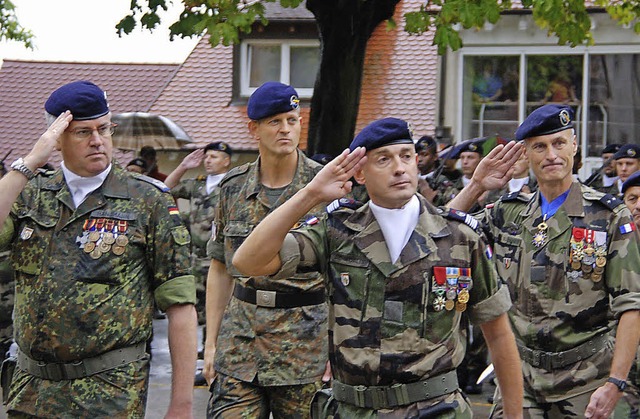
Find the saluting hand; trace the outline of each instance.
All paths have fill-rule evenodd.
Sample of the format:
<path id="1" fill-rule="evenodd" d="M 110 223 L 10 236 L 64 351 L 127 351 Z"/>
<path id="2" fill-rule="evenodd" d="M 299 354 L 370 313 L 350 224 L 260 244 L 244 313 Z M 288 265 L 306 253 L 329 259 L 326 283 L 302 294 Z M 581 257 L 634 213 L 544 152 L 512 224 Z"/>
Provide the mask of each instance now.
<path id="1" fill-rule="evenodd" d="M 508 183 L 513 174 L 515 164 L 524 151 L 523 144 L 512 141 L 504 145 L 500 144 L 493 148 L 489 154 L 481 160 L 473 174 L 473 180 L 477 183 L 482 186 L 484 190 L 491 190 L 500 189 Z"/>
<path id="2" fill-rule="evenodd" d="M 67 128 L 73 119 L 73 117 L 70 111 L 65 111 L 50 125 L 35 144 L 30 153 L 24 158 L 25 164 L 33 171 L 47 163 L 54 151 L 60 149 L 59 142 L 60 137 Z"/>
<path id="3" fill-rule="evenodd" d="M 312 192 L 314 197 L 323 202 L 328 202 L 344 196 L 350 192 L 352 188 L 352 183 L 350 180 L 366 161 L 366 149 L 363 147 L 358 147 L 351 152 L 347 149 L 326 165 L 305 188 Z"/>
<path id="4" fill-rule="evenodd" d="M 181 163 L 181 164 L 186 170 L 191 169 L 198 168 L 201 163 L 204 157 L 204 149 L 198 149 L 185 157 Z"/>

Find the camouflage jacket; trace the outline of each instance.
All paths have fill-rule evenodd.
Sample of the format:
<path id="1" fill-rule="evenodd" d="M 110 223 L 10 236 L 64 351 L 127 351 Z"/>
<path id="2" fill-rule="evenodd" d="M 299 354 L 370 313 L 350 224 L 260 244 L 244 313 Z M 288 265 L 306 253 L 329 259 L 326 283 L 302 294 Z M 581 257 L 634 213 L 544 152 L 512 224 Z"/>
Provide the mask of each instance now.
<path id="1" fill-rule="evenodd" d="M 606 188 L 603 184 L 603 178 L 600 172 L 591 183 L 589 186 L 594 189 L 603 193 L 612 195 L 617 196 L 621 193 L 618 187 L 618 182 L 617 177 L 615 182 Z"/>
<path id="2" fill-rule="evenodd" d="M 154 296 L 159 308 L 164 310 L 173 304 L 195 303 L 194 281 L 188 263 L 189 234 L 182 223 L 172 197 L 138 175 L 133 175 L 113 163 L 112 169 L 101 187 L 91 193 L 76 210 L 61 169 L 48 176 L 40 175 L 28 183 L 16 201 L 0 235 L 0 250 L 12 245 L 12 260 L 16 281 L 15 320 L 16 340 L 21 350 L 34 359 L 49 362 L 70 361 L 94 356 L 110 350 L 145 341 L 151 337 Z M 115 241 L 108 245 L 107 234 Z"/>
<path id="3" fill-rule="evenodd" d="M 438 187 L 438 193 L 434 199 L 434 205 L 439 206 L 444 206 L 451 200 L 462 190 L 464 186 L 462 176 L 454 181 L 449 180 L 445 176 L 441 176 L 436 180 Z"/>
<path id="4" fill-rule="evenodd" d="M 326 325 L 327 308 L 325 304 L 287 309 L 263 308 L 232 297 L 223 318 L 217 342 L 215 364 L 216 371 L 250 383 L 257 376 L 260 384 L 265 386 L 302 384 L 320 380 L 327 362 Z M 260 160 L 232 169 L 220 183 L 220 200 L 216 215 L 214 238 L 208 242 L 207 250 L 210 257 L 226 264 L 228 271 L 237 284 L 256 289 L 296 293 L 323 290 L 323 280 L 319 272 L 293 273 L 290 277 L 277 281 L 272 281 L 267 277 L 247 277 L 240 274 L 231 263 L 234 253 L 256 225 L 274 209 L 286 201 L 309 182 L 322 167 L 299 151 L 295 177 L 271 208 L 259 178 L 259 168 Z M 310 214 L 321 215 L 325 207 L 314 208 Z"/>
<path id="5" fill-rule="evenodd" d="M 188 226 L 191 237 L 191 253 L 197 261 L 202 261 L 209 265 L 209 260 L 206 254 L 206 249 L 207 243 L 211 237 L 213 223 L 215 215 L 215 210 L 219 197 L 219 187 L 214 188 L 211 194 L 207 194 L 206 189 L 206 176 L 200 176 L 196 178 L 184 180 L 171 189 L 171 193 L 174 198 L 180 198 L 189 200 Z"/>
<path id="6" fill-rule="evenodd" d="M 358 209 L 340 208 L 313 225 L 306 226 L 287 235 L 281 252 L 282 268 L 274 277 L 284 275 L 296 268 L 317 269 L 326 274 L 330 313 L 329 340 L 332 371 L 335 378 L 350 385 L 389 385 L 419 381 L 453 370 L 462 362 L 465 353 L 466 329 L 460 325 L 464 312 L 476 324 L 495 319 L 511 307 L 506 288 L 500 288 L 494 266 L 489 259 L 490 249 L 475 231 L 462 222 L 446 220 L 442 213 L 418 194 L 421 204 L 419 223 L 395 264 L 391 262 L 382 231 L 367 203 Z M 455 218 L 464 218 L 464 213 L 452 212 Z"/>
<path id="7" fill-rule="evenodd" d="M 605 195 L 574 181 L 565 202 L 553 216 L 545 221 L 548 226 L 545 240 L 538 248 L 533 242 L 543 217 L 541 210 L 539 194 L 513 194 L 505 197 L 485 210 L 484 215 L 494 241 L 495 263 L 500 278 L 508 284 L 513 306 L 510 312 L 510 318 L 518 343 L 531 349 L 549 352 L 567 351 L 587 342 L 596 336 L 609 333 L 611 316 L 618 316 L 626 310 L 640 309 L 640 250 L 637 232 L 632 230 L 633 220 L 625 205 L 610 195 Z M 547 371 L 523 362 L 525 390 L 533 391 L 540 402 L 553 402 L 590 391 L 601 385 L 608 376 L 612 355 L 611 350 L 603 350 L 586 359 L 575 363 L 561 371 Z"/>

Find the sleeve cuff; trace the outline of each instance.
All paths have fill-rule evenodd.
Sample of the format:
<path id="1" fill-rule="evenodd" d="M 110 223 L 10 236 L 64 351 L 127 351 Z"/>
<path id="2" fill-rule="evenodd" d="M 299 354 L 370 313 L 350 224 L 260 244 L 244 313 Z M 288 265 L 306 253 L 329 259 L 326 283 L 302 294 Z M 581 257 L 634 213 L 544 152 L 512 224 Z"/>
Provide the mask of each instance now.
<path id="1" fill-rule="evenodd" d="M 195 304 L 196 302 L 195 281 L 193 275 L 184 275 L 172 279 L 160 285 L 155 291 L 155 298 L 158 308 L 163 311 L 172 305 L 177 304 Z"/>
<path id="2" fill-rule="evenodd" d="M 469 316 L 472 323 L 477 324 L 481 324 L 495 319 L 510 309 L 512 305 L 508 291 L 507 286 L 503 285 L 497 292 L 486 299 L 477 303 L 470 309 Z"/>
<path id="3" fill-rule="evenodd" d="M 284 279 L 293 277 L 297 270 L 300 260 L 300 252 L 297 240 L 290 233 L 286 235 L 279 253 L 281 261 L 281 269 L 272 276 L 275 279 Z"/>
<path id="4" fill-rule="evenodd" d="M 636 292 L 630 292 L 616 296 L 612 301 L 612 310 L 617 319 L 625 312 L 631 310 L 640 310 L 640 293 Z"/>

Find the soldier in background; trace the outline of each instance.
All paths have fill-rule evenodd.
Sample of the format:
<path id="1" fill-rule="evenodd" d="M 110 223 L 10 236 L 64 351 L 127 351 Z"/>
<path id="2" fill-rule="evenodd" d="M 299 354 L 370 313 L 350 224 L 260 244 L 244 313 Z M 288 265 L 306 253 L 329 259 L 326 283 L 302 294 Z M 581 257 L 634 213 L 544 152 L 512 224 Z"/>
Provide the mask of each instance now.
<path id="1" fill-rule="evenodd" d="M 584 183 L 592 188 L 604 193 L 608 193 L 616 196 L 619 192 L 617 185 L 618 177 L 616 171 L 616 163 L 612 156 L 620 149 L 620 144 L 609 144 L 603 148 L 601 155 L 602 159 L 602 165 L 601 169 L 592 174 Z"/>
<path id="2" fill-rule="evenodd" d="M 147 172 L 148 168 L 146 161 L 143 159 L 138 157 L 133 159 L 126 165 L 126 169 L 131 172 L 134 172 L 139 174 L 143 174 Z"/>
<path id="3" fill-rule="evenodd" d="M 461 329 L 461 319 L 464 312 L 481 327 L 489 342 L 499 381 L 508 399 L 505 409 L 510 418 L 522 417 L 521 405 L 522 377 L 511 372 L 520 365 L 516 347 L 506 316 L 510 303 L 505 287 L 501 288 L 485 244 L 464 213 L 439 211 L 417 193 L 417 159 L 409 125 L 396 117 L 371 122 L 354 138 L 348 150 L 326 166 L 311 182 L 257 226 L 236 253 L 232 263 L 241 271 L 251 275 L 274 275 L 269 279 L 274 282 L 298 269 L 318 269 L 326 275 L 330 309 L 329 335 L 334 397 L 337 404 L 328 416 L 344 418 L 417 417 L 472 417 L 471 408 L 459 389 L 455 371 L 464 356 L 464 333 Z M 360 208 L 340 207 L 321 219 L 310 220 L 298 229 L 293 224 L 314 206 L 345 196 L 351 190 L 351 176 L 366 187 L 371 200 Z"/>
<path id="4" fill-rule="evenodd" d="M 418 159 L 419 178 L 424 179 L 433 176 L 434 171 L 439 167 L 439 160 L 437 150 L 437 142 L 431 135 L 425 135 L 416 141 L 415 147 Z"/>
<path id="5" fill-rule="evenodd" d="M 167 175 L 159 171 L 157 159 L 157 151 L 153 147 L 149 146 L 143 146 L 140 151 L 140 158 L 146 161 L 147 165 L 147 170 L 144 174 L 150 177 L 163 182 L 166 180 Z"/>
<path id="6" fill-rule="evenodd" d="M 538 182 L 538 191 L 534 194 L 511 194 L 485 209 L 482 219 L 493 240 L 496 266 L 502 281 L 508 285 L 513 303 L 509 315 L 521 356 L 525 390 L 524 405 L 525 417 L 567 417 L 608 418 L 626 387 L 626 380 L 640 337 L 640 271 L 640 244 L 631 215 L 621 201 L 582 185 L 572 178 L 573 158 L 577 150 L 572 108 L 559 105 L 545 105 L 532 112 L 516 131 L 516 140 L 523 141 L 529 162 Z M 451 208 L 464 209 L 469 207 L 489 188 L 483 179 L 490 177 L 481 164 L 470 183 L 450 204 Z M 509 398 L 497 395 L 493 417 L 503 417 L 503 405 Z M 611 328 L 616 326 L 617 334 L 614 345 Z"/>
<path id="7" fill-rule="evenodd" d="M 626 144 L 621 146 L 619 150 L 614 154 L 613 159 L 615 160 L 616 170 L 618 177 L 617 183 L 618 191 L 615 193 L 622 195 L 622 184 L 634 173 L 640 169 L 640 146 L 635 144 Z"/>
<path id="8" fill-rule="evenodd" d="M 151 336 L 154 300 L 167 312 L 173 386 L 166 418 L 191 418 L 193 395 L 191 381 L 196 359 L 196 335 L 195 290 L 188 263 L 189 234 L 181 221 L 173 200 L 164 184 L 126 171 L 112 161 L 112 136 L 114 129 L 105 92 L 91 82 L 77 81 L 56 89 L 45 103 L 48 127 L 26 157 L 17 159 L 11 166 L 13 170 L 0 180 L 0 252 L 11 247 L 15 278 L 15 339 L 18 346 L 16 368 L 11 378 L 1 377 L 11 382 L 7 403 L 8 417 L 144 417 L 149 379 L 149 357 L 145 352 L 145 342 Z M 60 150 L 63 159 L 60 169 L 53 172 L 38 172 L 55 150 Z"/>
<path id="9" fill-rule="evenodd" d="M 185 199 L 189 201 L 189 210 L 186 218 L 191 237 L 191 264 L 196 281 L 196 309 L 198 316 L 198 325 L 204 325 L 206 318 L 205 312 L 206 304 L 206 281 L 210 260 L 207 256 L 206 251 L 207 242 L 211 239 L 216 206 L 219 198 L 219 192 L 218 185 L 230 168 L 232 152 L 231 146 L 224 142 L 213 142 L 208 144 L 202 149 L 197 150 L 186 156 L 173 172 L 168 175 L 164 183 L 170 188 L 172 196 L 177 199 Z M 187 170 L 194 169 L 200 166 L 202 163 L 207 176 L 199 176 L 193 179 L 180 180 Z M 206 381 L 201 374 L 196 374 L 194 385 L 205 385 Z M 206 339 L 206 327 L 203 331 L 203 346 Z M 204 358 L 203 351 L 198 353 L 200 358 Z"/>
<path id="10" fill-rule="evenodd" d="M 0 361 L 5 359 L 13 342 L 13 324 L 14 288 L 15 284 L 14 282 L 13 271 L 10 258 L 10 250 L 0 251 L 0 355 Z M 3 160 L 0 164 L 0 180 L 6 173 L 6 168 Z"/>
<path id="11" fill-rule="evenodd" d="M 327 308 L 322 276 L 314 270 L 293 273 L 277 283 L 261 276 L 245 276 L 230 264 L 234 253 L 251 231 L 270 212 L 284 203 L 312 179 L 322 166 L 305 156 L 298 148 L 302 124 L 298 95 L 293 87 L 277 82 L 266 82 L 250 96 L 247 108 L 249 132 L 258 145 L 259 158 L 254 162 L 232 169 L 220 184 L 220 197 L 215 219 L 215 229 L 207 249 L 211 262 L 207 283 L 207 331 L 203 374 L 209 382 L 213 381 L 207 412 L 208 418 L 268 417 L 270 413 L 275 417 L 306 418 L 309 414 L 309 404 L 314 394 L 322 385 L 323 374 L 328 361 L 326 335 Z M 325 208 L 318 205 L 300 218 L 319 216 Z"/>

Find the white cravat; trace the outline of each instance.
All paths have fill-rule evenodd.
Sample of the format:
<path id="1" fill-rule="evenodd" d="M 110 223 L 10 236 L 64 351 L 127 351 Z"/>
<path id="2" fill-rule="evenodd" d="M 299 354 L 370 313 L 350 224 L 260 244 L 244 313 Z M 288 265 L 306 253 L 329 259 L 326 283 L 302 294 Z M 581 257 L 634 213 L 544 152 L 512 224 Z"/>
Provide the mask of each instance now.
<path id="1" fill-rule="evenodd" d="M 463 187 L 465 187 L 470 183 L 471 179 L 466 177 L 467 176 L 464 176 L 462 177 Z"/>
<path id="2" fill-rule="evenodd" d="M 382 231 L 389 253 L 392 263 L 396 262 L 408 241 L 418 222 L 419 218 L 420 206 L 419 199 L 414 195 L 409 202 L 399 209 L 390 209 L 381 207 L 370 201 L 369 205 Z"/>
<path id="3" fill-rule="evenodd" d="M 529 179 L 529 177 L 523 177 L 525 178 L 513 179 L 509 180 L 508 186 L 509 190 L 509 192 L 520 192 L 524 186 L 528 183 Z"/>
<path id="4" fill-rule="evenodd" d="M 213 175 L 208 175 L 206 179 L 206 187 L 207 195 L 211 194 L 211 193 L 220 182 L 223 178 L 225 176 L 226 172 L 225 173 Z"/>
<path id="5" fill-rule="evenodd" d="M 82 177 L 72 172 L 65 166 L 64 162 L 61 162 L 61 167 L 67 184 L 71 193 L 76 209 L 84 201 L 89 194 L 101 186 L 111 170 L 111 164 L 102 172 L 95 176 L 89 177 Z"/>
<path id="6" fill-rule="evenodd" d="M 617 176 L 611 177 L 608 176 L 604 174 L 603 173 L 602 180 L 603 187 L 609 187 L 613 185 L 618 179 L 618 177 Z"/>

